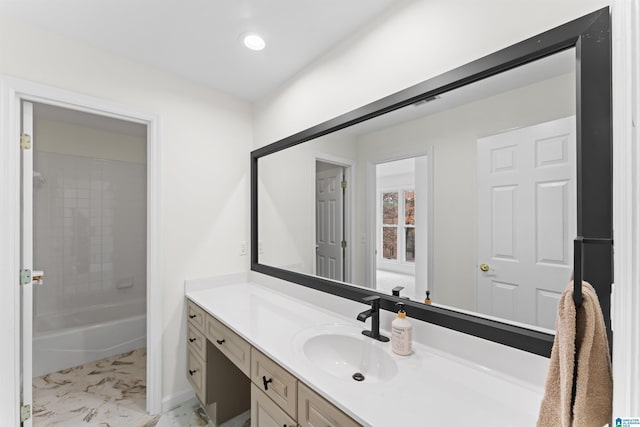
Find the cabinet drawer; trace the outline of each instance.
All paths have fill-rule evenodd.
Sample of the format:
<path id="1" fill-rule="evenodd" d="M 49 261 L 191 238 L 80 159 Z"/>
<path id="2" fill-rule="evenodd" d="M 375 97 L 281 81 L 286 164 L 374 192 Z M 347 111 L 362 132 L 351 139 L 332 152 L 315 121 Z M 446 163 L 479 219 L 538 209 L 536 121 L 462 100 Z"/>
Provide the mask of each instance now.
<path id="1" fill-rule="evenodd" d="M 253 347 L 251 350 L 251 378 L 258 388 L 268 396 L 292 417 L 297 419 L 297 379 L 269 358 Z"/>
<path id="2" fill-rule="evenodd" d="M 188 322 L 187 325 L 187 346 L 189 350 L 199 355 L 202 360 L 206 360 L 206 339 L 204 336 L 195 326 Z"/>
<path id="3" fill-rule="evenodd" d="M 252 383 L 251 388 L 251 427 L 281 427 L 296 427 L 297 423 L 290 417 L 256 386 Z"/>
<path id="4" fill-rule="evenodd" d="M 190 350 L 188 351 L 187 374 L 187 378 L 192 385 L 197 396 L 201 403 L 206 404 L 206 363 L 194 352 Z"/>
<path id="5" fill-rule="evenodd" d="M 188 320 L 199 332 L 204 333 L 205 319 L 205 314 L 204 310 L 190 300 L 187 300 L 187 316 Z"/>
<path id="6" fill-rule="evenodd" d="M 216 319 L 209 315 L 206 316 L 205 334 L 206 338 L 210 341 L 226 356 L 248 377 L 250 377 L 250 344 Z"/>
<path id="7" fill-rule="evenodd" d="M 351 418 L 309 388 L 304 383 L 298 382 L 298 424 L 302 427 L 357 427 L 361 426 Z"/>

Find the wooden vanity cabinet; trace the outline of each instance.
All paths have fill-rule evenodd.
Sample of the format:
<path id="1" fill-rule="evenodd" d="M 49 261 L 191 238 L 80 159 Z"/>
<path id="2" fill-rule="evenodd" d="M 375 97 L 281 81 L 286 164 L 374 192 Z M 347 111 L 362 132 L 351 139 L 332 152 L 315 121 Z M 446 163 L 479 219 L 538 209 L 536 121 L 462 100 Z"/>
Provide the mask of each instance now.
<path id="1" fill-rule="evenodd" d="M 195 304 L 189 301 L 187 305 L 187 346 L 188 350 L 187 361 L 187 377 L 193 388 L 198 398 L 202 403 L 206 403 L 206 391 L 205 387 L 206 371 L 206 358 L 205 354 L 206 344 L 206 340 L 203 333 L 204 329 L 204 322 L 205 314 L 203 310 Z"/>
<path id="2" fill-rule="evenodd" d="M 303 383 L 299 381 L 298 390 L 298 426 L 303 427 L 359 427 L 360 425 L 347 415 L 308 387 Z"/>
<path id="3" fill-rule="evenodd" d="M 247 343 L 223 325 L 216 321 L 212 322 L 212 317 L 191 301 L 187 301 L 187 376 L 200 402 L 216 426 L 250 409 L 251 405 L 250 380 L 248 376 L 249 370 L 250 348 Z M 222 345 L 231 343 L 232 350 L 228 351 L 229 345 L 225 346 L 226 351 L 222 351 L 221 346 L 218 342 L 223 340 Z M 237 350 L 246 345 L 245 354 L 246 364 L 243 360 L 242 351 Z M 213 330 L 217 331 L 217 335 L 211 337 L 205 332 Z M 242 342 L 237 346 L 238 338 Z M 243 363 L 247 367 L 242 369 Z"/>
<path id="4" fill-rule="evenodd" d="M 251 379 L 258 389 L 267 396 L 288 414 L 292 419 L 297 419 L 297 392 L 298 382 L 296 378 L 276 363 L 255 348 L 252 348 L 251 355 Z"/>
<path id="5" fill-rule="evenodd" d="M 198 398 L 212 420 L 217 425 L 250 409 L 251 413 L 251 427 L 356 427 L 361 425 L 316 393 L 290 373 L 223 324 L 191 301 L 187 299 L 188 378 L 194 389 Z"/>
<path id="6" fill-rule="evenodd" d="M 207 314 L 205 320 L 205 337 L 236 366 L 249 378 L 250 373 L 251 345 L 238 335 L 213 317 Z"/>
<path id="7" fill-rule="evenodd" d="M 291 417 L 275 403 L 253 383 L 251 386 L 251 427 L 295 427 L 299 424 Z"/>

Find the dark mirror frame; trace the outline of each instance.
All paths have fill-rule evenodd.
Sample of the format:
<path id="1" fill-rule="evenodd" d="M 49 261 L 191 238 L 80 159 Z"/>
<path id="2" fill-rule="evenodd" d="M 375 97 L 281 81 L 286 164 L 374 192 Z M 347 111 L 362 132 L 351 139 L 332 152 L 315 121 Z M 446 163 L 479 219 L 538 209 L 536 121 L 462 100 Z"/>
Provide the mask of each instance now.
<path id="1" fill-rule="evenodd" d="M 596 289 L 604 315 L 610 343 L 612 339 L 610 324 L 610 294 L 613 281 L 612 218 L 612 141 L 611 40 L 609 7 L 606 7 L 533 37 L 320 124 L 251 152 L 251 270 L 355 301 L 371 295 L 381 295 L 381 308 L 392 312 L 400 299 L 371 289 L 349 285 L 258 263 L 258 160 L 263 157 L 400 108 L 572 47 L 576 49 L 577 192 L 577 247 L 574 269 Z M 404 300 L 408 316 L 423 321 L 546 357 L 550 356 L 554 335 L 444 308 Z"/>

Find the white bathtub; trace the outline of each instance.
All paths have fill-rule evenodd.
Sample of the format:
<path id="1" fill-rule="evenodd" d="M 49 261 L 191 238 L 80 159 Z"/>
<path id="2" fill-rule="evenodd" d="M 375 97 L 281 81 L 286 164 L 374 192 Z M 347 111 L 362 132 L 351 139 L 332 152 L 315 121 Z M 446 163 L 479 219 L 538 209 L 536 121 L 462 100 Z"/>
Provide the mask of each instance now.
<path id="1" fill-rule="evenodd" d="M 130 302 L 120 305 L 102 306 L 63 315 L 41 316 L 35 319 L 33 345 L 33 376 L 36 377 L 63 369 L 72 367 L 146 346 L 146 314 L 136 314 L 145 313 L 144 300 Z"/>

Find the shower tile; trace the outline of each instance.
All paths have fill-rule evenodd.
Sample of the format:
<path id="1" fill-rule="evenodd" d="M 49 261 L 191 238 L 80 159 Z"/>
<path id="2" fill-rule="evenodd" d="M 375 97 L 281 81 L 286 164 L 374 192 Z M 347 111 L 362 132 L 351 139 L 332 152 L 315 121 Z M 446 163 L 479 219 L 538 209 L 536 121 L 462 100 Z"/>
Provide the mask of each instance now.
<path id="1" fill-rule="evenodd" d="M 46 177 L 46 183 L 34 192 L 37 208 L 34 217 L 34 232 L 37 237 L 36 261 L 47 268 L 46 280 L 49 291 L 48 301 L 36 304 L 37 316 L 42 309 L 59 315 L 70 314 L 80 305 L 120 303 L 132 294 L 118 295 L 114 293 L 114 276 L 134 276 L 144 291 L 145 276 L 137 273 L 137 269 L 145 269 L 145 235 L 136 231 L 145 228 L 145 210 L 136 205 L 122 204 L 122 200 L 130 198 L 138 188 L 146 188 L 144 181 L 144 165 L 127 162 L 95 159 L 65 154 L 36 152 L 38 171 Z M 145 193 L 136 195 L 144 207 Z M 114 208 L 127 210 L 115 212 Z M 94 299 L 86 300 L 89 295 Z M 139 178 L 142 182 L 133 182 Z"/>

